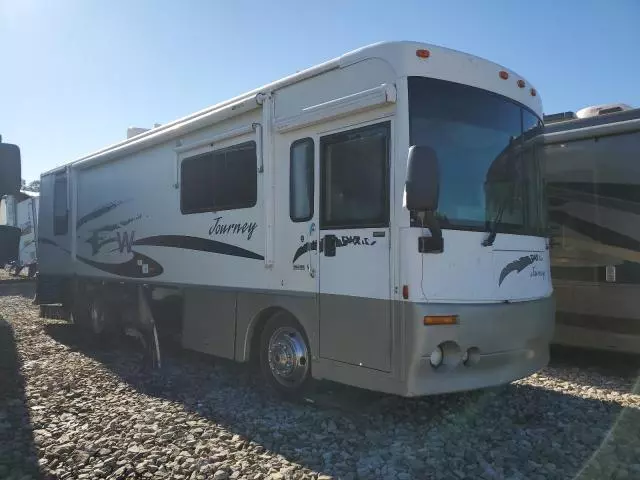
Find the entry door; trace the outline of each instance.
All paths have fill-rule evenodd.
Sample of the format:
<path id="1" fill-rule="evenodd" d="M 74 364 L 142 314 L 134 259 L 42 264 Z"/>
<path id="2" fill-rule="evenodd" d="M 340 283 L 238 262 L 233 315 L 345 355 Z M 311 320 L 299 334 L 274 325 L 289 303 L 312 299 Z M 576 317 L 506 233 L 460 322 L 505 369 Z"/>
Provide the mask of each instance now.
<path id="1" fill-rule="evenodd" d="M 390 122 L 363 127 L 320 137 L 320 221 L 319 284 L 320 356 L 326 358 L 383 371 L 390 371 L 391 365 L 390 252 L 389 204 Z"/>

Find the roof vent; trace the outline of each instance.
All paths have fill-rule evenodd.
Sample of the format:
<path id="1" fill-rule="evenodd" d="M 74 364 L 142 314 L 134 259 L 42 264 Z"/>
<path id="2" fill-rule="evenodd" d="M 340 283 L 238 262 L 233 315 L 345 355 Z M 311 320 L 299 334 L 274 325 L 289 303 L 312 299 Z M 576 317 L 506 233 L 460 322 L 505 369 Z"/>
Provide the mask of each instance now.
<path id="1" fill-rule="evenodd" d="M 579 118 L 586 118 L 618 112 L 624 111 L 633 109 L 632 107 L 626 104 L 618 103 L 614 103 L 610 104 L 606 104 L 587 107 L 580 110 L 575 114 Z"/>

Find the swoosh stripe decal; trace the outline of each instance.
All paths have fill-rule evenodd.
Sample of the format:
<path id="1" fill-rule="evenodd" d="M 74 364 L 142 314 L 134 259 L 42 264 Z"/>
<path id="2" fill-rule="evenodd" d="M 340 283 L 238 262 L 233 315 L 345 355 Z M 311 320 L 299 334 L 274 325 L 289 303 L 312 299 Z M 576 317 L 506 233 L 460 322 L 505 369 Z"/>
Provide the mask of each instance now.
<path id="1" fill-rule="evenodd" d="M 562 211 L 550 211 L 549 216 L 552 221 L 561 225 L 564 225 L 581 234 L 595 241 L 622 248 L 635 251 L 640 251 L 640 242 L 635 239 L 607 228 L 581 219 Z"/>
<path id="2" fill-rule="evenodd" d="M 529 265 L 533 264 L 535 256 L 533 255 L 527 255 L 520 258 L 516 260 L 511 262 L 504 267 L 499 277 L 499 285 L 500 287 L 504 280 L 510 273 L 514 272 L 519 273 L 523 270 Z"/>
<path id="3" fill-rule="evenodd" d="M 200 237 L 173 235 L 159 235 L 135 240 L 134 245 L 147 246 L 160 246 L 207 252 L 259 260 L 264 260 L 264 256 L 249 250 L 229 244 Z"/>
<path id="4" fill-rule="evenodd" d="M 157 276 L 163 274 L 163 267 L 153 259 L 147 256 L 134 251 L 132 258 L 122 263 L 108 263 L 95 261 L 79 256 L 75 256 L 78 260 L 86 264 L 95 268 L 115 275 L 132 278 L 148 278 Z M 71 252 L 54 241 L 47 238 L 41 237 L 38 241 L 43 244 L 55 246 L 59 248 L 69 255 Z M 142 270 L 142 264 L 146 264 L 148 269 L 144 274 Z"/>
<path id="5" fill-rule="evenodd" d="M 299 258 L 306 253 L 310 251 L 314 251 L 317 250 L 317 240 L 313 240 L 312 242 L 308 242 L 300 246 L 296 251 L 293 258 L 293 263 L 295 263 L 298 258 Z M 322 251 L 322 240 L 321 242 L 321 253 Z"/>
<path id="6" fill-rule="evenodd" d="M 163 274 L 163 268 L 158 262 L 147 256 L 133 251 L 133 257 L 125 262 L 116 264 L 112 263 L 97 262 L 78 256 L 76 258 L 84 263 L 100 270 L 120 276 L 132 278 L 148 278 L 157 276 Z M 142 271 L 141 264 L 146 264 L 148 269 L 146 273 Z"/>
<path id="7" fill-rule="evenodd" d="M 115 201 L 97 208 L 91 212 L 78 219 L 76 225 L 76 229 L 88 222 L 104 215 L 110 211 L 116 208 L 124 202 L 121 201 Z"/>

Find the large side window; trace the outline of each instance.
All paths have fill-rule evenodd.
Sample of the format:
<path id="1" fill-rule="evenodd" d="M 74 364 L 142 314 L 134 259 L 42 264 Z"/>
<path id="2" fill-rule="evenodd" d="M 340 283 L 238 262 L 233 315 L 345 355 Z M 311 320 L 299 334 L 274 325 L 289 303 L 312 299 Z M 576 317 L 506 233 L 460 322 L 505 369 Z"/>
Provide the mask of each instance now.
<path id="1" fill-rule="evenodd" d="M 321 197 L 321 228 L 383 227 L 388 226 L 389 218 L 389 149 L 390 125 L 386 123 L 323 137 L 321 141 L 321 176 L 322 180 Z"/>
<path id="2" fill-rule="evenodd" d="M 187 214 L 254 207 L 257 202 L 257 174 L 256 143 L 252 141 L 224 149 L 209 152 L 184 159 L 181 165 L 181 213 Z"/>
<path id="3" fill-rule="evenodd" d="M 68 231 L 68 210 L 67 175 L 66 174 L 56 174 L 54 182 L 54 199 L 53 206 L 54 212 L 53 216 L 54 220 L 53 230 L 55 235 L 66 235 Z"/>
<path id="4" fill-rule="evenodd" d="M 296 141 L 291 145 L 290 154 L 290 217 L 293 222 L 302 222 L 310 220 L 313 216 L 314 212 L 314 142 L 310 137 Z"/>

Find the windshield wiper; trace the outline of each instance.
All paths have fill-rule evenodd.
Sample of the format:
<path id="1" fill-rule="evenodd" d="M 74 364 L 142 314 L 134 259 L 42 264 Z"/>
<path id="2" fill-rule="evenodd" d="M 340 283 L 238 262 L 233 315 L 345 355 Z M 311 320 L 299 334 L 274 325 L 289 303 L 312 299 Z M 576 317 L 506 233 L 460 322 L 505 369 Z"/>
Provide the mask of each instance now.
<path id="1" fill-rule="evenodd" d="M 495 217 L 492 221 L 489 226 L 488 233 L 487 237 L 482 241 L 482 246 L 491 246 L 494 244 L 497 234 L 497 230 L 502 218 L 504 211 L 506 207 L 511 205 L 514 199 L 515 193 L 515 185 L 516 184 L 512 183 L 508 194 L 503 200 L 499 206 L 498 210 Z"/>

